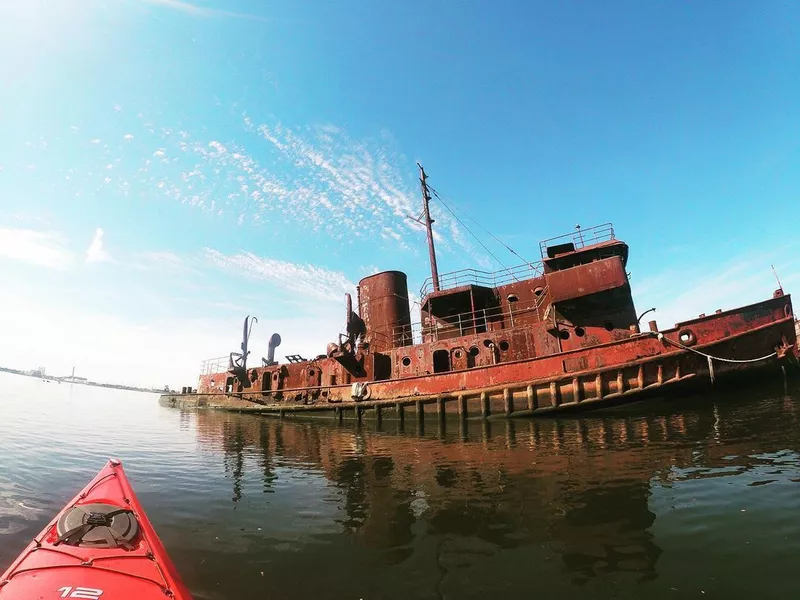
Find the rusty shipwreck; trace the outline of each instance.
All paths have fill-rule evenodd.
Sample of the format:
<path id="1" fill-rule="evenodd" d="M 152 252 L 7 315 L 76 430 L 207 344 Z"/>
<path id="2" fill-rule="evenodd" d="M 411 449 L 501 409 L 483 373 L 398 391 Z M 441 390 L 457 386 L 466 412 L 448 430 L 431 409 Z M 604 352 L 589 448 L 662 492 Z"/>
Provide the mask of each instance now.
<path id="1" fill-rule="evenodd" d="M 274 359 L 280 336 L 271 336 L 268 356 L 253 365 L 247 349 L 253 320 L 245 319 L 241 352 L 203 362 L 197 387 L 160 396 L 165 406 L 216 408 L 281 415 L 295 413 L 403 419 L 408 410 L 423 418 L 426 413 L 456 414 L 463 418 L 513 417 L 603 407 L 731 379 L 736 375 L 796 369 L 798 349 L 791 297 L 779 287 L 768 299 L 749 305 L 692 318 L 660 332 L 655 320 L 641 327 L 642 314 L 636 313 L 626 266 L 630 247 L 617 237 L 610 223 L 540 242 L 541 261 L 491 273 L 471 269 L 438 275 L 429 205 L 431 199 L 424 170 L 420 166 L 423 212 L 420 222 L 426 227 L 432 274 L 420 292 L 420 322 L 412 323 L 406 274 L 396 271 L 377 273 L 359 281 L 355 303 L 346 295 L 346 331 L 321 354 L 309 360 L 292 354 L 282 364 Z"/>

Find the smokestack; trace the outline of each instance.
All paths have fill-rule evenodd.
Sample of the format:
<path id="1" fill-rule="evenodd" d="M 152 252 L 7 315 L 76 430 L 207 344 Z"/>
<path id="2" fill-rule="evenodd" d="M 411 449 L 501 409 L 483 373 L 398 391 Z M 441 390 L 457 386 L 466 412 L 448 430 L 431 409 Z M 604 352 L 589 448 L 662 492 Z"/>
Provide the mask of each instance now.
<path id="1" fill-rule="evenodd" d="M 276 362 L 274 359 L 275 350 L 281 343 L 281 336 L 277 333 L 273 333 L 269 340 L 268 347 L 267 364 L 268 366 L 276 364 Z"/>

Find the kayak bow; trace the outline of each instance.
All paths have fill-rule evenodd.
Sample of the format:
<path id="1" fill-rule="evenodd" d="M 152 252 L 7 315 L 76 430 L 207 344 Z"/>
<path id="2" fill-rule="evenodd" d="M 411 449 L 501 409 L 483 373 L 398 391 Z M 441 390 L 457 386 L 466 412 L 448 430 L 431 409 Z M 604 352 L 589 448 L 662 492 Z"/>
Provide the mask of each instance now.
<path id="1" fill-rule="evenodd" d="M 138 501 L 119 461 L 111 459 L 97 475 L 44 529 L 28 546 L 0 578 L 0 598 L 16 600 L 70 598 L 94 600 L 143 600 L 171 598 L 178 600 L 192 600 L 184 585 Z"/>

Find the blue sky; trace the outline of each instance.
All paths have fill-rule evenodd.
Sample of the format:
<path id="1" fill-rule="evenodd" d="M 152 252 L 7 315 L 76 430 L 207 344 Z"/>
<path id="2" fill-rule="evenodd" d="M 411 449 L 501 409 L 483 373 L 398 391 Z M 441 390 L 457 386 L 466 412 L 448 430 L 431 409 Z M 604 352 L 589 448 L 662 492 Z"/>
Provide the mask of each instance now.
<path id="1" fill-rule="evenodd" d="M 254 353 L 263 353 L 272 330 L 284 336 L 279 354 L 320 354 L 343 326 L 343 294 L 365 275 L 380 269 L 404 269 L 415 292 L 428 273 L 423 233 L 405 215 L 420 213 L 416 161 L 424 163 L 434 188 L 468 214 L 530 261 L 538 258 L 538 240 L 610 220 L 631 248 L 630 270 L 638 309 L 655 306 L 663 327 L 677 320 L 769 297 L 775 285 L 770 265 L 774 264 L 788 293 L 800 282 L 797 254 L 800 135 L 800 10 L 793 2 L 311 2 L 135 0 L 34 0 L 0 8 L 0 205 L 0 336 L 0 365 L 77 371 L 97 379 L 154 385 L 194 383 L 199 360 L 236 350 L 242 317 L 255 313 Z M 433 203 L 441 270 L 503 268 L 440 205 Z M 472 230 L 507 267 L 521 262 L 476 227 Z"/>

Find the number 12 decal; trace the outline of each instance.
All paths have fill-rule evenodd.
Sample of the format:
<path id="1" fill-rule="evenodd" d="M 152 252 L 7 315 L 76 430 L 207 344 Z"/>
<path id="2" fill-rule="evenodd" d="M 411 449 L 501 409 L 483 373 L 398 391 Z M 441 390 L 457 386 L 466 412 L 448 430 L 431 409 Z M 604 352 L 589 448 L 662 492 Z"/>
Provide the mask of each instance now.
<path id="1" fill-rule="evenodd" d="M 103 590 L 83 587 L 66 587 L 59 588 L 57 591 L 61 592 L 60 598 L 74 598 L 92 600 L 98 600 L 104 592 Z"/>

